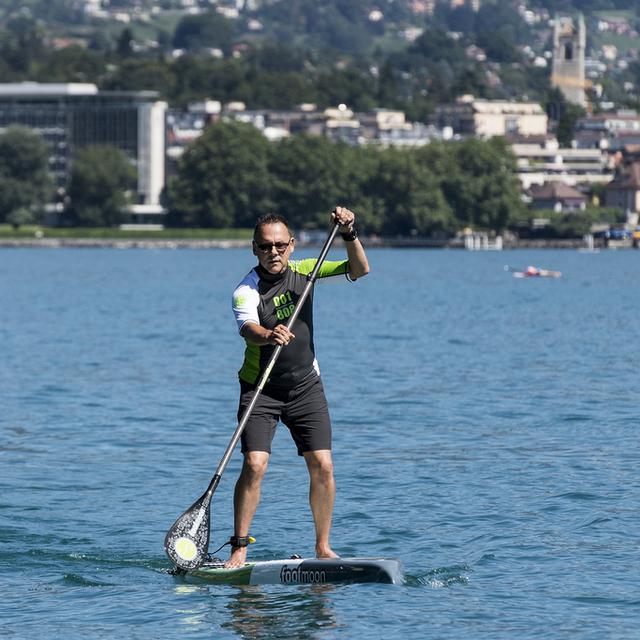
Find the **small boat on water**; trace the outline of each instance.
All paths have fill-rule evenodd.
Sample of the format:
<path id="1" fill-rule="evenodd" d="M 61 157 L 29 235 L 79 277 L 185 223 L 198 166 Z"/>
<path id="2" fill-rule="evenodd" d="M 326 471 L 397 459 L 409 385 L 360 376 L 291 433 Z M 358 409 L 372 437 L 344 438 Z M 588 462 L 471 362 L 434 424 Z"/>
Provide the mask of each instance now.
<path id="1" fill-rule="evenodd" d="M 505 269 L 511 271 L 513 277 L 518 278 L 543 277 L 548 278 L 560 278 L 563 274 L 559 271 L 551 270 L 533 266 L 529 266 L 524 270 L 519 270 L 513 269 L 507 266 Z"/>

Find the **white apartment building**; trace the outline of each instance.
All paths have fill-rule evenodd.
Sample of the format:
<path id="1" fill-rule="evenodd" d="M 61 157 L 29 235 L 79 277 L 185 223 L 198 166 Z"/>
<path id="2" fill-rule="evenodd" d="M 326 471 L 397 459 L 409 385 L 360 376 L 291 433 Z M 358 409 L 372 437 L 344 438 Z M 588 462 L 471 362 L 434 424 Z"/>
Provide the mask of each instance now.
<path id="1" fill-rule="evenodd" d="M 559 148 L 556 141 L 550 141 L 546 145 L 532 144 L 513 144 L 511 148 L 517 159 L 517 174 L 523 189 L 527 190 L 533 185 L 541 185 L 551 181 L 557 181 L 573 187 L 577 185 L 597 183 L 605 184 L 610 181 L 614 173 L 613 163 L 609 155 L 599 149 Z"/>
<path id="2" fill-rule="evenodd" d="M 165 120 L 166 102 L 158 101 L 156 92 L 145 91 L 133 92 L 99 91 L 95 84 L 81 83 L 64 84 L 24 82 L 0 84 L 0 132 L 12 125 L 22 125 L 40 134 L 49 147 L 49 166 L 51 175 L 57 187 L 63 191 L 68 184 L 74 155 L 77 150 L 90 145 L 112 145 L 122 150 L 136 166 L 138 179 L 136 201 L 131 208 L 132 215 L 141 217 L 140 221 L 162 214 L 160 198 L 165 182 Z"/>
<path id="3" fill-rule="evenodd" d="M 454 133 L 463 136 L 474 136 L 484 138 L 509 135 L 534 136 L 547 135 L 548 117 L 541 105 L 533 102 L 512 102 L 496 100 L 476 100 L 469 96 L 459 99 L 455 104 L 441 105 L 436 109 L 436 123 L 440 128 L 451 127 Z"/>
<path id="4" fill-rule="evenodd" d="M 640 117 L 635 110 L 620 110 L 615 112 L 603 113 L 580 119 L 576 124 L 575 138 L 578 148 L 599 148 L 614 152 L 621 150 L 626 146 L 632 144 L 640 144 Z"/>

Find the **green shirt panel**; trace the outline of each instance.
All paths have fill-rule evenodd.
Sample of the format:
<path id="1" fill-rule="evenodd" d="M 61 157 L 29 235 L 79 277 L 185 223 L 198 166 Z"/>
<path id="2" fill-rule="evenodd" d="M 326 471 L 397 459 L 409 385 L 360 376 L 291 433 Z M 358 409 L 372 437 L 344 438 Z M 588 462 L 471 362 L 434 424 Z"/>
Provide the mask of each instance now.
<path id="1" fill-rule="evenodd" d="M 246 341 L 245 355 L 242 367 L 239 372 L 240 378 L 253 384 L 257 379 L 260 373 L 260 346 L 251 343 Z"/>
<path id="2" fill-rule="evenodd" d="M 319 270 L 317 277 L 321 278 L 347 274 L 349 270 L 349 263 L 347 259 L 342 261 L 324 261 Z M 308 259 L 298 260 L 289 262 L 289 267 L 294 271 L 303 275 L 310 275 L 317 262 L 317 258 L 310 258 Z"/>

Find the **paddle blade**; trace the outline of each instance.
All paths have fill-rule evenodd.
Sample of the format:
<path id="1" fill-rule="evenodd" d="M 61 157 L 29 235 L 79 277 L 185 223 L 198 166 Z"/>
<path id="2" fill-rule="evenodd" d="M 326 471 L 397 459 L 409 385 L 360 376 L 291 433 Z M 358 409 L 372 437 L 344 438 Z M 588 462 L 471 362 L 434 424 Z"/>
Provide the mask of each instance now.
<path id="1" fill-rule="evenodd" d="M 179 568 L 185 570 L 191 570 L 199 567 L 205 560 L 208 550 L 210 531 L 210 515 L 211 493 L 209 490 L 176 520 L 165 536 L 164 547 L 166 553 L 170 560 Z"/>

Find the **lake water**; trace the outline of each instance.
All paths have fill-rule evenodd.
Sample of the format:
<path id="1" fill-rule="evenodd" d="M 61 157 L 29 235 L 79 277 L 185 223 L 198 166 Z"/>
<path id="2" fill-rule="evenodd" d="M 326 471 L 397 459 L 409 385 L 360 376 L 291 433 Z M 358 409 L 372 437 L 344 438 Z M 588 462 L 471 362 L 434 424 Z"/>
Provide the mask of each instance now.
<path id="1" fill-rule="evenodd" d="M 280 586 L 250 587 L 217 586 L 172 577 L 161 545 L 168 526 L 206 487 L 236 425 L 237 378 L 243 348 L 230 308 L 230 293 L 254 262 L 243 250 L 12 250 L 0 250 L 0 636 L 31 639 L 177 638 L 638 638 L 640 621 L 640 503 L 639 392 L 640 252 L 512 251 L 499 253 L 423 250 L 370 250 L 371 275 L 357 283 L 322 283 L 316 290 L 316 347 L 332 411 L 337 485 L 333 543 L 339 554 L 399 556 L 406 566 L 407 585 Z M 285 429 L 280 428 L 252 533 L 259 540 L 251 549 L 254 559 L 313 554 L 313 526 L 308 507 L 306 472 Z M 231 497 L 241 455 L 236 451 L 212 504 L 212 551 L 232 533 Z M 513 279 L 503 266 L 535 265 L 563 271 L 562 279 Z"/>

